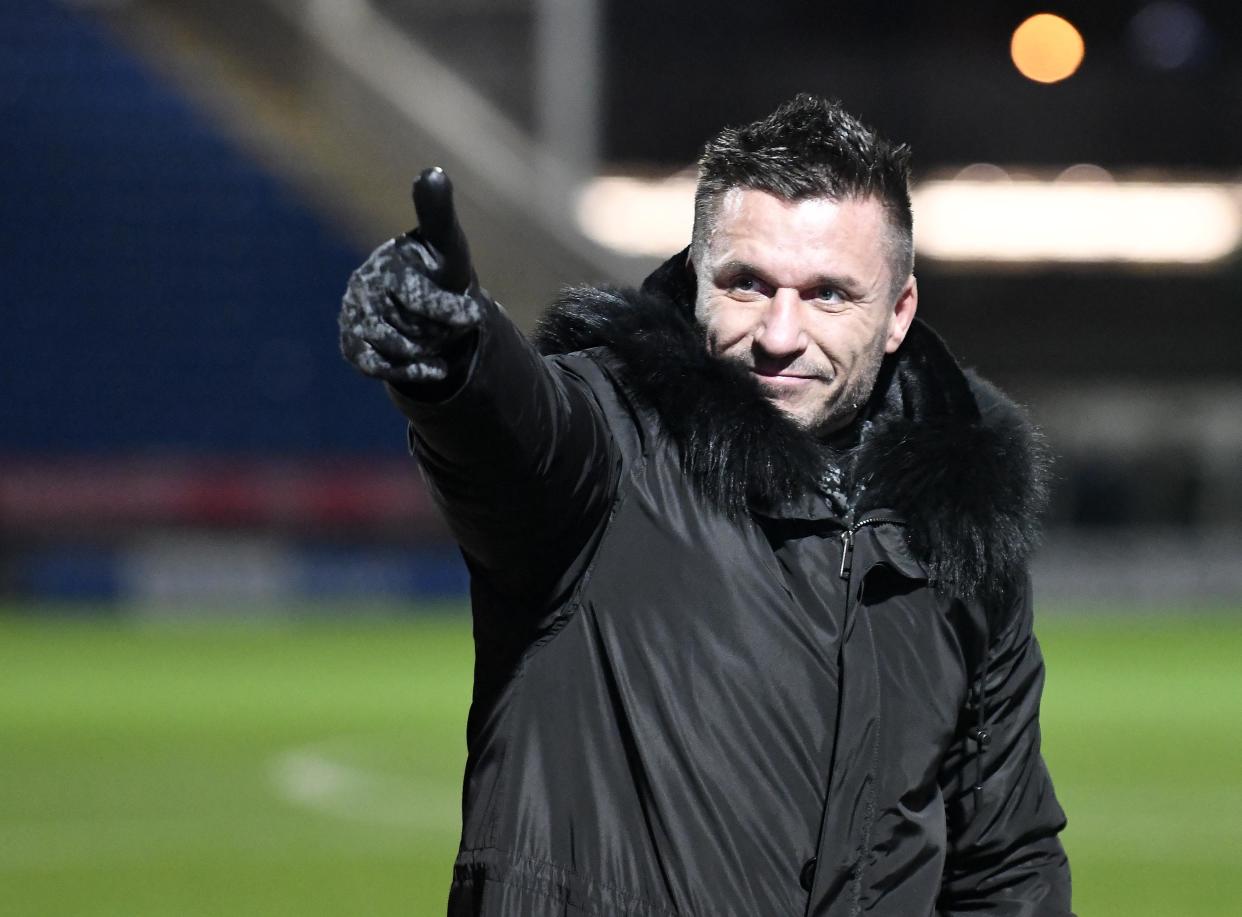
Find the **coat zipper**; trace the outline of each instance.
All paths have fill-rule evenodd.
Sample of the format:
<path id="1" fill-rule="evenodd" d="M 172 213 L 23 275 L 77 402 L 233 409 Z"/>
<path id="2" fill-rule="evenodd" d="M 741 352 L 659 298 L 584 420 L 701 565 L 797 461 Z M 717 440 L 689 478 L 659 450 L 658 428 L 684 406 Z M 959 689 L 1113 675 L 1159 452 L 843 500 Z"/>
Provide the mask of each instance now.
<path id="1" fill-rule="evenodd" d="M 839 573 L 841 580 L 849 580 L 852 571 L 854 540 L 854 536 L 863 526 L 882 524 L 892 524 L 906 526 L 904 520 L 891 516 L 878 515 L 865 517 L 847 528 L 841 533 L 841 538 L 843 547 L 841 564 Z"/>
<path id="2" fill-rule="evenodd" d="M 985 636 L 985 652 L 975 691 L 976 721 L 968 736 L 976 743 L 975 761 L 977 774 L 972 788 L 975 801 L 975 807 L 971 817 L 973 819 L 981 806 L 987 749 L 992 739 L 987 727 L 986 688 L 988 665 L 987 636 Z M 863 518 L 841 532 L 843 550 L 840 571 L 841 579 L 848 581 L 852 572 L 852 559 L 854 544 L 854 535 L 864 526 L 878 524 L 908 525 L 905 521 L 891 516 L 878 515 Z"/>
<path id="3" fill-rule="evenodd" d="M 842 557 L 839 577 L 848 583 L 852 574 L 854 539 L 855 534 L 865 526 L 883 524 L 907 525 L 904 520 L 890 515 L 878 514 L 867 516 L 847 526 L 840 535 L 842 542 Z M 860 870 L 854 881 L 855 889 L 855 900 L 850 914 L 860 913 L 859 890 L 862 879 L 860 864 Z M 808 889 L 807 914 L 811 913 L 816 901 L 814 894 L 815 884 L 812 877 L 811 889 Z M 829 785 L 824 804 L 824 811 L 826 819 L 831 797 L 831 789 Z M 866 827 L 863 841 L 869 846 L 870 827 Z M 847 593 L 845 614 L 848 620 L 850 605 L 847 585 Z M 874 821 L 874 813 L 870 813 L 869 819 Z M 874 758 L 872 765 L 873 772 L 876 766 Z M 838 740 L 841 735 L 838 722 Z M 823 826 L 821 821 L 821 842 Z M 819 852 L 817 843 L 816 858 Z"/>

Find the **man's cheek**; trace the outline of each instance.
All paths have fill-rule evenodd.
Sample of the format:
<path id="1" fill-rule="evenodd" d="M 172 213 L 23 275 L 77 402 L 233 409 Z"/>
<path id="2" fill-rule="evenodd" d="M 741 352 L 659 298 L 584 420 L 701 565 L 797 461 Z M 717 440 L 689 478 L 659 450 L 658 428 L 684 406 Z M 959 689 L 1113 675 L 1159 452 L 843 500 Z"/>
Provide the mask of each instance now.
<path id="1" fill-rule="evenodd" d="M 709 327 L 709 335 L 713 340 L 716 353 L 737 355 L 744 348 L 750 329 L 746 314 L 739 314 L 735 311 L 723 311 L 716 313 L 714 322 Z"/>

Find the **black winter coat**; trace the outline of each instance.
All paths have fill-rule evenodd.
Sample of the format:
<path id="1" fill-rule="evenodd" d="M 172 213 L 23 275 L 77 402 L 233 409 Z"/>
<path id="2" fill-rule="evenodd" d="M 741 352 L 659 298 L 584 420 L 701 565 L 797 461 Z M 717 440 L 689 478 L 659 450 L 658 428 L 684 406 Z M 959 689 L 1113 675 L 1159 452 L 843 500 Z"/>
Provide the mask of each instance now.
<path id="1" fill-rule="evenodd" d="M 575 290 L 545 318 L 535 351 L 498 309 L 488 316 L 462 387 L 444 402 L 423 403 L 392 393 L 411 421 L 411 446 L 463 549 L 472 577 L 476 661 L 460 847 L 449 903 L 450 915 L 650 917 L 748 915 L 1067 915 L 1070 909 L 1068 866 L 1056 834 L 1065 823 L 1041 758 L 1038 715 L 1044 668 L 1032 630 L 1026 563 L 1042 491 L 1042 462 L 1032 430 L 1014 406 L 989 385 L 964 374 L 931 330 L 917 322 L 898 352 L 885 360 L 874 395 L 848 441 L 831 454 L 772 407 L 745 371 L 707 354 L 684 276 L 667 265 L 639 291 Z"/>

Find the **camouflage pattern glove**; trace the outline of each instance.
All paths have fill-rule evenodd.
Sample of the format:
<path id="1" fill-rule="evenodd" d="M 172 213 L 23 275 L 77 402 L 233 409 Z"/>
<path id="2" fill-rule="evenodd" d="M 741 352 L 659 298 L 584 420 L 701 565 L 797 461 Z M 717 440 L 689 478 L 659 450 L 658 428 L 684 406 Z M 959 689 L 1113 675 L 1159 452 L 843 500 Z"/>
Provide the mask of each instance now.
<path id="1" fill-rule="evenodd" d="M 413 384 L 445 382 L 466 348 L 462 346 L 465 338 L 484 318 L 484 295 L 479 288 L 471 266 L 468 246 L 454 212 L 451 183 L 441 168 L 423 170 L 412 190 L 419 227 L 382 245 L 350 276 L 339 317 L 340 343 L 344 357 L 366 375 L 386 381 L 401 389 Z"/>

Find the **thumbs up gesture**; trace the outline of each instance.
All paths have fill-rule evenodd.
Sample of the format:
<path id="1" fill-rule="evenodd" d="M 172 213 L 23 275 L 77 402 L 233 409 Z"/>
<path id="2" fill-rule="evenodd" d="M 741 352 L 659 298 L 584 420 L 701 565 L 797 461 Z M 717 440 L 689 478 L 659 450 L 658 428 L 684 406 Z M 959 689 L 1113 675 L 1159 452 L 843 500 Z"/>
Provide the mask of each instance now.
<path id="1" fill-rule="evenodd" d="M 483 320 L 485 299 L 475 279 L 466 242 L 453 207 L 451 182 L 440 168 L 423 170 L 412 190 L 419 227 L 380 246 L 350 277 L 339 317 L 341 353 L 364 374 L 390 382 L 399 388 L 406 384 L 442 382 L 448 378 L 456 356 L 462 355 L 464 338 Z"/>

